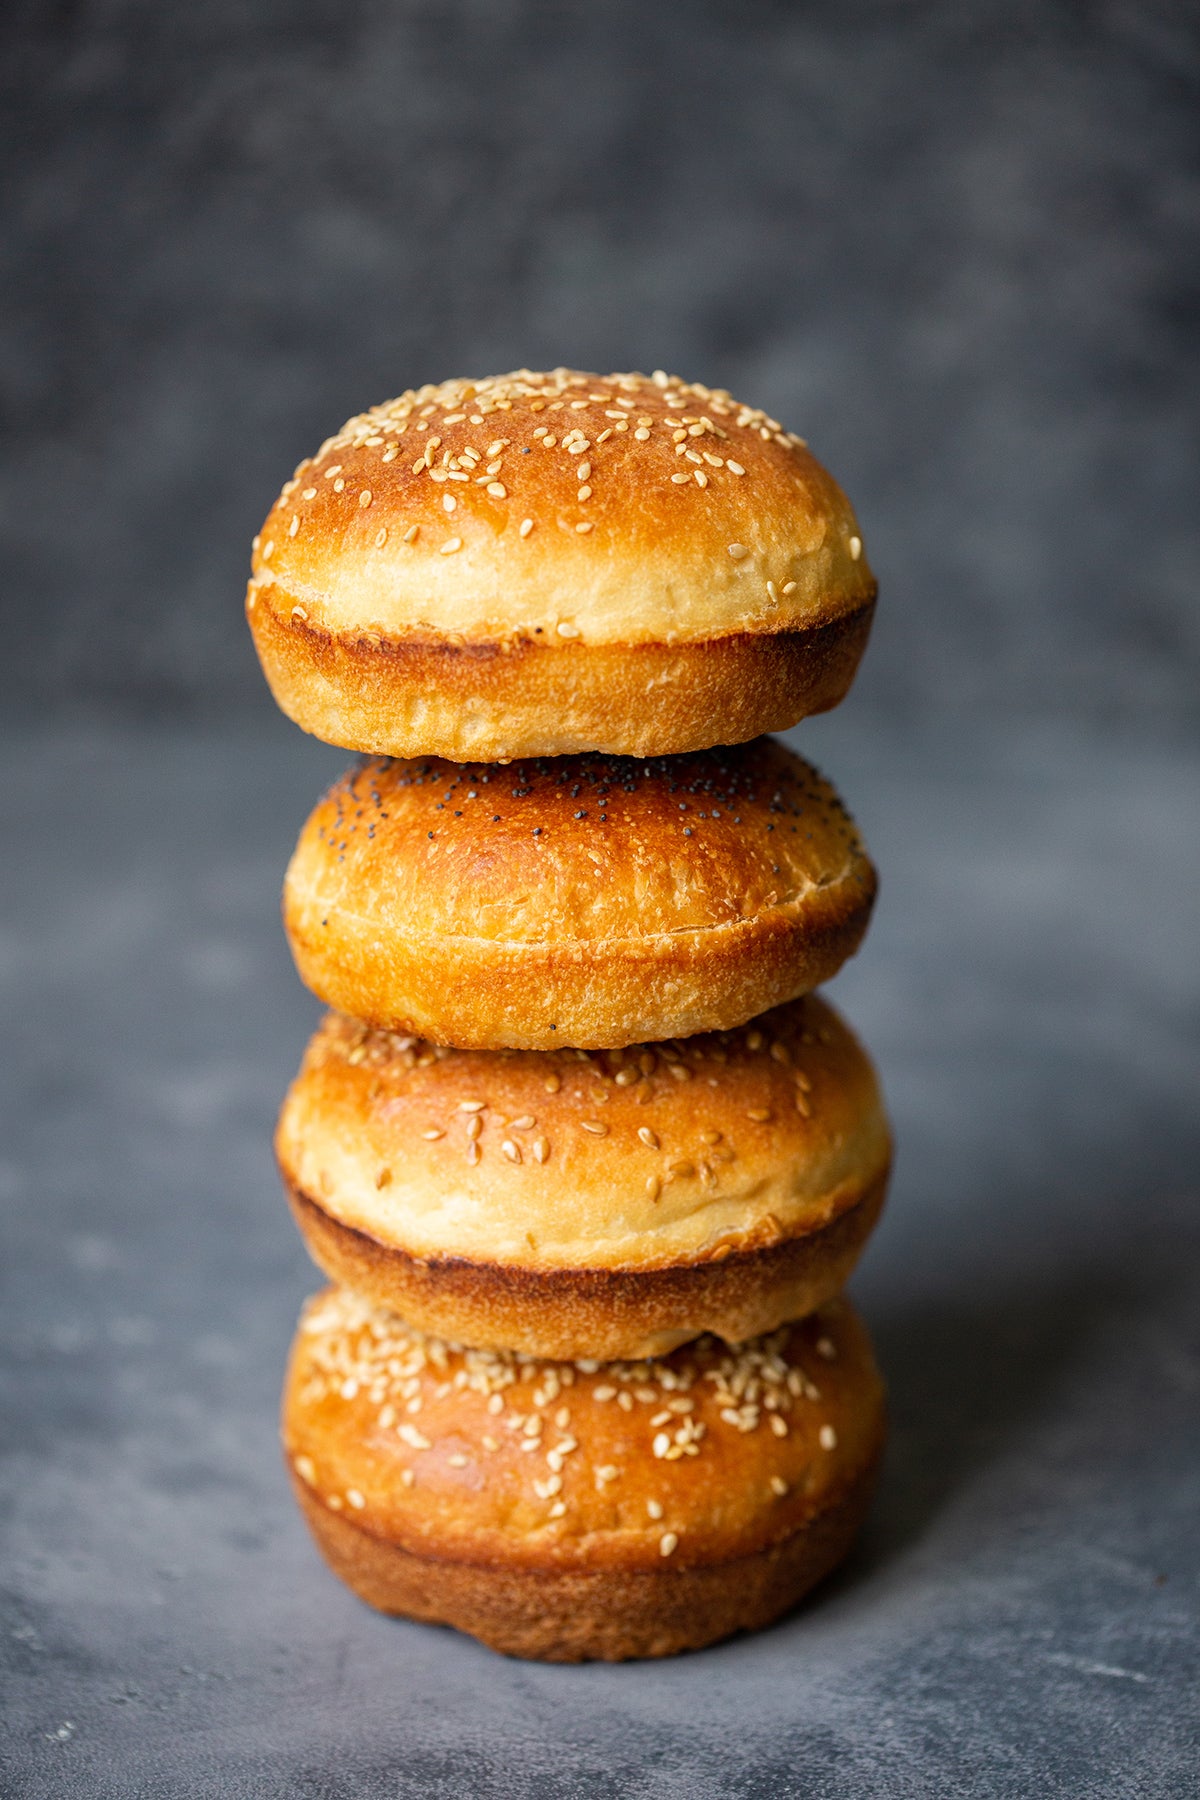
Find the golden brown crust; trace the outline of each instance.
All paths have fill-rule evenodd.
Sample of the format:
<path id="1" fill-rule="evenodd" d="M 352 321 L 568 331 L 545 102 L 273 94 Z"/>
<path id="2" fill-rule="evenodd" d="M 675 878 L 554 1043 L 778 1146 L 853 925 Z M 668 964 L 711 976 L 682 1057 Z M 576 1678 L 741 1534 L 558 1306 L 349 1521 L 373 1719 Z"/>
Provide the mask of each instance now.
<path id="1" fill-rule="evenodd" d="M 479 759 L 600 749 L 623 753 L 669 752 L 785 727 L 842 697 L 864 644 L 876 588 L 848 500 L 802 442 L 766 415 L 701 386 L 629 375 L 602 377 L 565 370 L 427 387 L 353 419 L 295 472 L 257 538 L 246 613 L 276 699 L 306 729 L 352 748 Z M 786 639 L 779 654 L 754 640 Z"/>
<path id="2" fill-rule="evenodd" d="M 776 1617 L 842 1553 L 861 1514 L 883 1439 L 883 1394 L 866 1333 L 845 1301 L 834 1301 L 811 1319 L 734 1350 L 705 1339 L 658 1361 L 553 1363 L 455 1348 L 421 1335 L 340 1290 L 329 1290 L 307 1308 L 293 1348 L 284 1402 L 283 1430 L 288 1460 L 304 1494 L 306 1514 L 335 1569 L 374 1605 L 456 1625 L 503 1650 L 564 1660 L 670 1653 Z"/>
<path id="3" fill-rule="evenodd" d="M 861 941 L 875 895 L 875 873 L 837 792 L 807 764 L 773 739 L 747 745 L 649 761 L 598 756 L 525 760 L 507 767 L 370 759 L 335 786 L 309 817 L 288 870 L 284 901 L 285 925 L 301 977 L 328 1004 L 380 1027 L 476 1048 L 611 1047 L 735 1026 L 829 979 Z"/>
<path id="4" fill-rule="evenodd" d="M 439 1562 L 371 1535 L 344 1513 L 331 1513 L 293 1473 L 293 1493 L 330 1570 L 367 1604 L 387 1614 L 454 1627 L 504 1655 L 556 1663 L 657 1658 L 703 1648 L 740 1632 L 764 1628 L 792 1609 L 845 1558 L 865 1518 L 876 1482 L 873 1467 L 843 1496 L 782 1542 L 729 1562 L 702 1567 L 591 1571 L 584 1569 L 545 1571 Z"/>
<path id="5" fill-rule="evenodd" d="M 705 1331 L 737 1342 L 814 1309 L 844 1284 L 882 1204 L 890 1151 L 887 1124 L 871 1062 L 835 1010 L 809 995 L 736 1031 L 607 1053 L 453 1050 L 370 1031 L 359 1022 L 331 1013 L 315 1034 L 281 1113 L 275 1148 L 298 1222 L 316 1261 L 328 1274 L 424 1329 L 461 1342 L 554 1357 L 655 1355 Z"/>
<path id="6" fill-rule="evenodd" d="M 319 1203 L 287 1181 L 284 1189 L 310 1254 L 323 1272 L 373 1303 L 398 1311 L 417 1328 L 483 1349 L 508 1349 L 561 1360 L 575 1355 L 604 1360 L 660 1356 L 704 1333 L 737 1343 L 817 1310 L 844 1287 L 882 1210 L 887 1184 L 883 1177 L 827 1225 L 775 1245 L 662 1269 L 539 1269 L 450 1257 L 419 1258 L 338 1221 Z"/>
<path id="7" fill-rule="evenodd" d="M 685 752 L 787 729 L 802 718 L 832 709 L 845 697 L 867 643 L 875 602 L 823 624 L 769 634 L 738 633 L 693 643 L 581 645 L 517 637 L 461 645 L 352 632 L 336 633 L 300 619 L 290 591 L 270 583 L 252 591 L 251 622 L 259 655 L 273 696 L 283 712 L 320 740 L 349 749 L 405 756 L 433 754 L 455 761 L 489 760 L 590 750 L 637 755 Z"/>

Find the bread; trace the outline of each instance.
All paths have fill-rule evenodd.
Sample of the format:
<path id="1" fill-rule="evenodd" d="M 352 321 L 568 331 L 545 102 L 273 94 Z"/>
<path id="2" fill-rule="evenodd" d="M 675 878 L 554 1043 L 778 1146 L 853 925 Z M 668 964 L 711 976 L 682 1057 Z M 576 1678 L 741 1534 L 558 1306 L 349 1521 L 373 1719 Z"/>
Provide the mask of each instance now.
<path id="1" fill-rule="evenodd" d="M 687 751 L 783 729 L 843 698 L 866 643 L 876 591 L 847 498 L 797 437 L 727 394 L 659 375 L 596 376 L 560 369 L 424 387 L 352 419 L 289 480 L 256 540 L 246 614 L 274 698 L 304 730 L 352 750 L 468 761 L 595 750 L 640 755 Z"/>
<path id="2" fill-rule="evenodd" d="M 745 1030 L 608 1053 L 450 1050 L 373 1031 L 330 1013 L 313 1039 L 281 1113 L 275 1144 L 284 1181 L 311 1253 L 327 1274 L 422 1329 L 459 1342 L 553 1358 L 659 1355 L 706 1331 L 737 1342 L 813 1310 L 843 1286 L 882 1204 L 890 1153 L 888 1129 L 871 1063 L 837 1013 L 815 996 L 771 1012 Z"/>
<path id="3" fill-rule="evenodd" d="M 613 1047 L 733 1027 L 828 980 L 857 947 L 866 927 L 875 893 L 875 874 L 839 796 L 813 769 L 779 743 L 765 738 L 746 746 L 649 761 L 598 757 L 526 760 L 507 767 L 371 759 L 336 783 L 305 825 L 285 882 L 284 922 L 301 977 L 326 1003 L 379 1027 L 470 1048 Z"/>
<path id="4" fill-rule="evenodd" d="M 454 1625 L 501 1652 L 556 1661 L 659 1656 L 707 1644 L 740 1629 L 762 1626 L 789 1609 L 846 1552 L 866 1508 L 884 1436 L 883 1393 L 865 1330 L 845 1301 L 834 1301 L 810 1319 L 734 1350 L 705 1338 L 660 1362 L 554 1363 L 452 1348 L 335 1289 L 309 1305 L 294 1344 L 284 1399 L 283 1441 L 302 1509 L 329 1564 L 365 1601 L 387 1612 Z"/>

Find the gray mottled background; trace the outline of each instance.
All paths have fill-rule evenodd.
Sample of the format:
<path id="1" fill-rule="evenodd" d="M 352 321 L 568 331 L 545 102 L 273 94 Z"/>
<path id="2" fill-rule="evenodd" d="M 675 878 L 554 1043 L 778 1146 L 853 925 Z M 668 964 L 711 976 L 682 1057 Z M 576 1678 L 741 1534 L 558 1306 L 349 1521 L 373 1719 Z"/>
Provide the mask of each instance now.
<path id="1" fill-rule="evenodd" d="M 0 1018 L 0 1797 L 30 1800 L 1195 1800 L 1200 1759 L 1200 904 L 1195 311 L 1200 295 L 1200 11 L 1184 4 L 821 3 L 450 0 L 6 0 L 1 9 L 6 215 L 1 240 Z M 875 638 L 848 704 L 792 736 L 836 776 L 883 870 L 869 941 L 833 989 L 879 1062 L 900 1148 L 890 1204 L 854 1282 L 891 1390 L 892 1441 L 873 1518 L 846 1569 L 775 1630 L 664 1664 L 563 1670 L 507 1662 L 452 1634 L 378 1618 L 323 1571 L 287 1493 L 274 1422 L 288 1336 L 315 1277 L 288 1219 L 270 1158 L 271 1119 L 318 1009 L 294 978 L 277 919 L 287 849 L 339 753 L 304 739 L 270 706 L 240 616 L 249 540 L 292 464 L 353 410 L 424 379 L 555 362 L 675 368 L 765 405 L 807 435 L 854 495 L 884 591 Z"/>
<path id="2" fill-rule="evenodd" d="M 1174 729 L 1195 718 L 1198 668 L 1194 308 L 1200 295 L 1200 31 L 1195 8 L 1164 3 L 780 4 L 622 0 L 536 5 L 510 0 L 8 0 L 3 16 L 8 186 L 0 360 L 11 421 L 0 479 L 5 531 L 3 697 L 11 703 L 204 717 L 252 714 L 265 703 L 238 615 L 250 538 L 292 465 L 348 414 L 416 382 L 517 366 L 664 367 L 732 389 L 805 433 L 856 498 L 887 598 L 859 706 L 898 717 L 982 707 L 1013 718 L 1053 712 Z"/>

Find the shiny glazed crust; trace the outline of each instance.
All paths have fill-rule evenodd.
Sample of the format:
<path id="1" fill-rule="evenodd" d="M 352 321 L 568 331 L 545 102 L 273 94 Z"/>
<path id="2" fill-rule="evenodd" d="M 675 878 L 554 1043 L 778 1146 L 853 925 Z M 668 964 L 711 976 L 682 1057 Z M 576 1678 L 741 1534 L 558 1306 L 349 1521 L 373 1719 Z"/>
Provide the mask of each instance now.
<path id="1" fill-rule="evenodd" d="M 841 800 L 817 772 L 773 739 L 674 758 L 546 758 L 496 766 L 371 758 L 336 784 L 307 821 L 287 873 L 284 924 L 302 978 L 326 1003 L 377 1026 L 467 1048 L 612 1047 L 733 1027 L 830 979 L 863 938 L 874 897 L 876 876 Z"/>
<path id="2" fill-rule="evenodd" d="M 313 1039 L 281 1113 L 275 1146 L 295 1215 L 314 1258 L 330 1276 L 429 1331 L 461 1342 L 552 1357 L 657 1355 L 705 1331 L 736 1342 L 812 1311 L 844 1284 L 882 1205 L 891 1146 L 871 1062 L 832 1007 L 809 995 L 738 1031 L 607 1053 L 452 1050 L 378 1033 L 340 1015 L 329 1014 Z"/>
<path id="3" fill-rule="evenodd" d="M 464 760 L 578 752 L 666 753 L 747 739 L 838 703 L 850 683 L 868 632 L 876 588 L 848 500 L 798 437 L 722 392 L 668 378 L 555 371 L 441 384 L 403 395 L 351 420 L 295 471 L 256 539 L 246 613 L 268 680 L 281 707 L 309 732 L 353 749 Z"/>
<path id="4" fill-rule="evenodd" d="M 865 1510 L 884 1435 L 883 1393 L 864 1328 L 843 1299 L 807 1321 L 733 1350 L 704 1339 L 662 1360 L 612 1364 L 556 1363 L 462 1351 L 420 1334 L 338 1289 L 309 1304 L 295 1342 L 284 1397 L 284 1446 L 308 1522 L 334 1570 L 368 1602 L 389 1611 L 457 1626 L 503 1652 L 552 1660 L 668 1655 L 768 1621 L 786 1610 L 843 1555 Z"/>

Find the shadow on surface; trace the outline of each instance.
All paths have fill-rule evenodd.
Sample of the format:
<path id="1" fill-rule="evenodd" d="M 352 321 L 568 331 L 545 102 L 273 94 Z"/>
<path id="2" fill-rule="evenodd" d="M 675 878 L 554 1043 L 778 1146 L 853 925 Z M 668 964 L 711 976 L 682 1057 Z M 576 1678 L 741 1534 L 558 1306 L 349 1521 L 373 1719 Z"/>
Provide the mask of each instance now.
<path id="1" fill-rule="evenodd" d="M 866 1529 L 850 1559 L 821 1591 L 825 1598 L 847 1590 L 923 1538 L 941 1511 L 997 1461 L 1019 1453 L 1055 1404 L 1055 1394 L 1075 1384 L 1074 1372 L 1088 1370 L 1103 1389 L 1109 1388 L 1112 1365 L 1103 1348 L 1135 1320 L 1175 1317 L 1190 1285 L 1183 1245 L 1172 1268 L 1157 1259 L 1118 1268 L 1110 1261 L 1077 1268 L 1056 1282 L 1052 1274 L 1023 1277 L 1019 1269 L 999 1282 L 981 1271 L 978 1302 L 898 1305 L 871 1313 L 869 1322 L 889 1391 L 890 1439 L 879 1491 Z M 1139 1380 L 1135 1354 L 1126 1366 L 1119 1405 L 1126 1407 Z"/>

